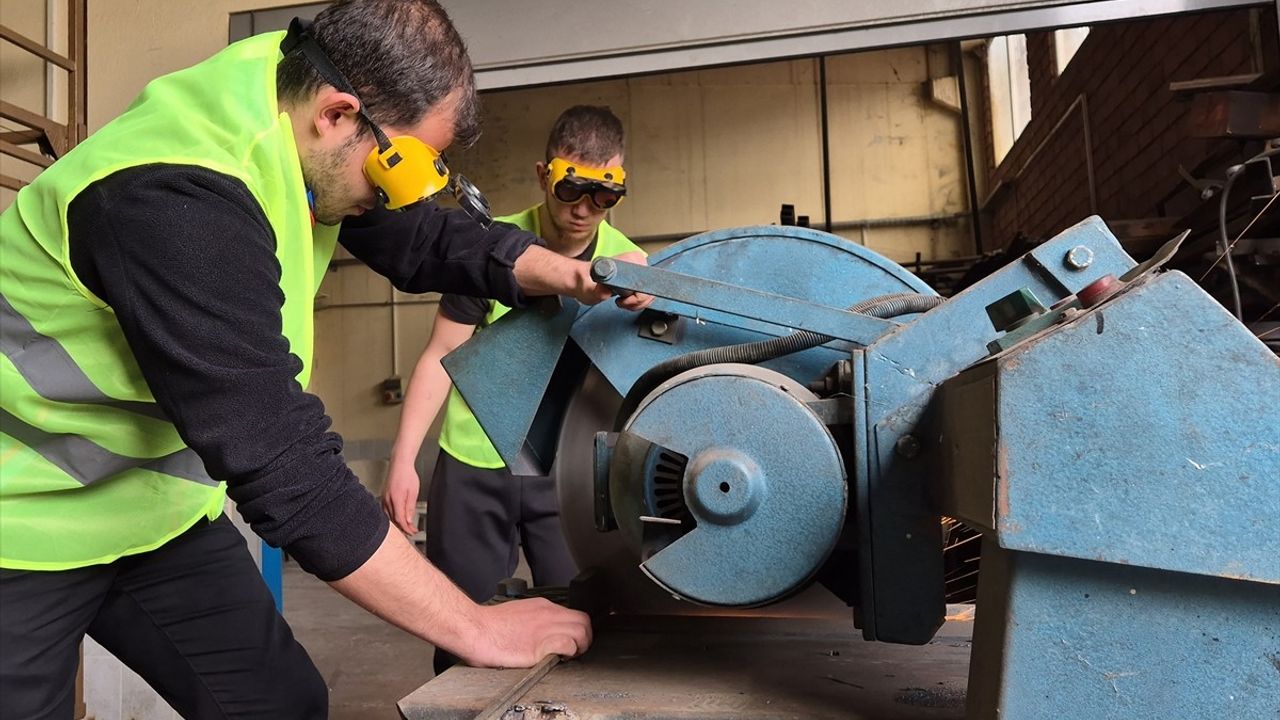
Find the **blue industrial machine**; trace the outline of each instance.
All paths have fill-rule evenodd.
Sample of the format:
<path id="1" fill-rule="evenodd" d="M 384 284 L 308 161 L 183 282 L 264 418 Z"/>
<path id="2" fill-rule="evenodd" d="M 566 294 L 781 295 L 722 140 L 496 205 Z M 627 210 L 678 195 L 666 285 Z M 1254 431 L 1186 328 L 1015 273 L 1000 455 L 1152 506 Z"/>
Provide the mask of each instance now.
<path id="1" fill-rule="evenodd" d="M 767 605 L 819 583 L 846 602 L 866 640 L 922 645 L 935 636 L 945 616 L 944 518 L 957 518 L 982 532 L 981 572 L 967 708 L 970 717 L 1262 718 L 1280 715 L 1280 361 L 1222 307 L 1180 273 L 1160 271 L 1176 240 L 1142 266 L 1127 255 L 1101 221 L 1092 217 L 945 302 L 901 266 L 841 238 L 798 227 L 759 227 L 712 232 L 680 242 L 653 256 L 649 267 L 598 259 L 592 273 L 619 292 L 645 292 L 660 298 L 638 317 L 608 303 L 584 309 L 570 303 L 515 312 L 446 358 L 446 368 L 499 451 L 515 472 L 555 474 L 570 547 L 614 611 L 680 612 Z"/>

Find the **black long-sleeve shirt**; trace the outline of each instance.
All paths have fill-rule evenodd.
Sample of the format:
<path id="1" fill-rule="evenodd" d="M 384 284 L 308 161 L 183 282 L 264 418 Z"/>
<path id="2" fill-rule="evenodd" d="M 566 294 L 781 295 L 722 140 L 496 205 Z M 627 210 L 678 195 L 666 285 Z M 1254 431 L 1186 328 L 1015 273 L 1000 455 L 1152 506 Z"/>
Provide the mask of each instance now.
<path id="1" fill-rule="evenodd" d="M 110 305 L 154 397 L 187 444 L 199 454 L 212 477 L 228 482 L 228 493 L 251 528 L 272 545 L 285 548 L 307 570 L 326 580 L 341 579 L 364 563 L 383 541 L 389 523 L 377 504 L 345 465 L 341 438 L 332 431 L 321 400 L 305 391 L 295 379 L 302 366 L 282 333 L 281 267 L 275 255 L 275 237 L 266 217 L 245 186 L 234 178 L 191 165 L 150 165 L 118 172 L 89 186 L 70 204 L 68 219 L 71 264 L 83 284 Z M 496 224 L 488 232 L 461 213 L 426 204 L 398 214 L 379 209 L 345 221 L 338 241 L 355 256 L 407 292 L 440 291 L 494 297 L 507 304 L 524 302 L 511 270 L 515 260 L 537 238 L 510 225 Z"/>

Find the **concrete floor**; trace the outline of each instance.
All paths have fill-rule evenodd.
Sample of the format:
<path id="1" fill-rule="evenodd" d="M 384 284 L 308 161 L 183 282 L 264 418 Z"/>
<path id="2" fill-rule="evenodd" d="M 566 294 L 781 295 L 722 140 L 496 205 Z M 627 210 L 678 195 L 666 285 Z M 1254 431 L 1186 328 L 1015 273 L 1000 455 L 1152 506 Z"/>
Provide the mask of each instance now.
<path id="1" fill-rule="evenodd" d="M 432 677 L 433 647 L 375 617 L 344 598 L 323 582 L 300 570 L 296 563 L 286 562 L 284 570 L 285 615 L 300 643 L 307 649 L 330 688 L 330 720 L 392 720 L 401 718 L 395 703 Z"/>

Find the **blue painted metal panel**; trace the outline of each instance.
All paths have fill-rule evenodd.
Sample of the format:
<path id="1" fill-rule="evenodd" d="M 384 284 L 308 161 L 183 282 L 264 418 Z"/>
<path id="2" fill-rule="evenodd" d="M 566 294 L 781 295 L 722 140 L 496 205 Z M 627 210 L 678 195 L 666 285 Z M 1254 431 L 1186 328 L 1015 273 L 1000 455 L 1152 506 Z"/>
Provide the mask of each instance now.
<path id="1" fill-rule="evenodd" d="M 1280 712 L 1280 586 L 1161 571 L 1031 553 L 993 551 L 985 544 L 966 717 L 1035 720 L 1086 718 L 1093 720 L 1166 720 L 1173 718 L 1274 719 Z"/>
<path id="2" fill-rule="evenodd" d="M 1280 583 L 1280 360 L 1218 303 L 1180 272 L 1161 274 L 1043 336 L 1024 342 L 997 358 L 998 446 L 996 529 L 1001 547 L 1185 572 Z"/>
<path id="3" fill-rule="evenodd" d="M 834 307 L 845 307 L 872 295 L 911 291 L 934 294 L 927 284 L 884 256 L 838 236 L 807 228 L 784 226 L 751 226 L 713 231 L 691 237 L 649 256 L 649 265 L 742 285 L 790 297 L 824 302 Z M 851 259 L 880 271 L 852 279 L 847 273 Z M 867 292 L 861 285 L 875 283 L 879 274 L 881 291 Z M 729 247 L 714 247 L 729 242 Z"/>
<path id="4" fill-rule="evenodd" d="M 762 226 L 717 231 L 696 236 L 652 255 L 649 265 L 833 307 L 847 307 L 870 297 L 908 291 L 936 295 L 925 283 L 882 256 L 836 236 L 805 228 Z M 674 346 L 638 337 L 633 315 L 607 302 L 588 309 L 573 327 L 573 337 L 620 394 L 624 394 L 645 370 L 672 356 L 701 349 L 755 341 L 788 334 L 790 330 L 704 308 L 659 299 L 652 307 L 696 320 L 688 321 L 682 341 Z M 837 360 L 847 357 L 848 344 L 830 343 L 824 346 L 761 364 L 807 383 L 820 376 Z"/>
<path id="5" fill-rule="evenodd" d="M 698 526 L 641 565 L 657 581 L 688 599 L 715 605 L 756 605 L 776 600 L 803 586 L 803 582 L 817 571 L 838 539 L 844 520 L 847 495 L 843 462 L 828 430 L 803 403 L 770 383 L 737 375 L 713 375 L 675 384 L 639 410 L 626 430 L 684 455 L 689 461 L 684 484 L 685 501 Z"/>
<path id="6" fill-rule="evenodd" d="M 442 365 L 508 467 L 518 474 L 545 475 L 549 463 L 545 458 L 531 457 L 526 447 L 526 439 L 569 335 L 569 330 L 581 306 L 571 300 L 564 301 L 555 310 L 546 305 L 514 310 L 489 327 L 478 333 L 443 359 Z"/>
<path id="7" fill-rule="evenodd" d="M 967 370 L 946 383 L 943 466 L 950 474 L 946 511 L 985 526 L 977 620 L 967 702 L 969 717 L 1060 718 L 1067 707 L 1071 717 L 1159 720 L 1171 717 L 1267 718 L 1280 711 L 1280 511 L 1280 360 L 1186 276 L 1173 272 L 1142 278 L 1114 298 Z"/>
<path id="8" fill-rule="evenodd" d="M 1056 285 L 1058 295 L 1075 294 L 1102 275 L 1097 272 L 1097 267 L 1116 268 L 1132 267 L 1133 261 L 1116 242 L 1104 223 L 1096 218 L 1089 218 L 1063 233 L 1071 238 L 1071 242 L 1063 244 L 1044 243 L 1029 252 L 1029 260 L 1039 265 L 1044 275 Z"/>
<path id="9" fill-rule="evenodd" d="M 908 643 L 927 643 L 944 617 L 940 524 L 929 500 L 931 472 L 922 457 L 908 460 L 895 454 L 895 445 L 902 436 L 915 430 L 939 383 L 987 355 L 987 343 L 996 338 L 985 308 L 1011 292 L 1027 287 L 1048 306 L 1067 295 L 1060 280 L 1032 257 L 1024 257 L 869 347 L 863 354 L 866 378 L 864 405 L 870 410 L 871 445 L 865 474 L 856 478 L 856 493 L 868 500 L 857 508 L 858 522 L 870 528 L 872 574 L 862 576 L 862 611 L 871 619 L 864 624 L 865 638 Z M 1134 265 L 1099 218 L 1092 217 L 1054 237 L 1037 250 L 1044 257 L 1060 257 L 1079 244 L 1091 248 L 1094 260 L 1072 283 L 1085 285 L 1108 274 L 1121 275 Z"/>
<path id="10" fill-rule="evenodd" d="M 770 339 L 790 333 L 785 331 L 761 332 L 738 325 L 712 321 L 696 322 L 688 320 L 682 338 L 677 344 L 671 345 L 639 337 L 634 315 L 609 304 L 595 306 L 581 316 L 572 331 L 572 336 L 620 394 L 624 396 L 638 377 L 651 367 L 678 354 L 711 348 Z M 847 343 L 840 341 L 764 362 L 760 366 L 775 370 L 806 383 L 824 375 L 835 362 L 848 357 Z"/>

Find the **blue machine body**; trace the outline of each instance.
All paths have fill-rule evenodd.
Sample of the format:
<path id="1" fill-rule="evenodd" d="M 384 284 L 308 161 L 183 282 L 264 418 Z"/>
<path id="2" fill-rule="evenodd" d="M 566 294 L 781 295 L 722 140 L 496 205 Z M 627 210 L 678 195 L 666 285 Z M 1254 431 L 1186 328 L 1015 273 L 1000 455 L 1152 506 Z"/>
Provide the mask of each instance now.
<path id="1" fill-rule="evenodd" d="M 854 354 L 854 438 L 857 460 L 855 488 L 861 546 L 874 548 L 874 552 L 861 554 L 863 631 L 866 638 L 917 644 L 929 641 L 945 617 L 941 555 L 936 551 L 942 542 L 937 508 L 930 498 L 933 476 L 927 456 L 905 457 L 895 449 L 905 435 L 919 436 L 917 429 L 940 383 L 987 355 L 987 345 L 1001 334 L 992 327 L 985 308 L 1011 293 L 1027 288 L 1048 307 L 1109 274 L 1120 276 L 1136 265 L 1098 218 L 1091 218 L 1068 230 L 911 323 Z M 1069 267 L 1064 258 L 1077 247 L 1089 248 L 1094 259 L 1086 268 Z"/>
<path id="2" fill-rule="evenodd" d="M 962 519 L 985 531 L 968 708 L 971 717 L 1270 717 L 1280 710 L 1280 366 L 1268 349 L 1185 277 L 1134 263 L 1099 219 L 1090 217 L 927 313 L 886 321 L 859 316 L 841 319 L 839 309 L 880 294 L 932 291 L 897 264 L 837 237 L 798 228 L 747 228 L 699 235 L 653 256 L 650 268 L 616 266 L 605 281 L 620 291 L 653 292 L 662 323 L 680 325 L 674 337 L 607 303 L 576 312 L 572 321 L 522 320 L 519 312 L 469 341 L 467 368 L 445 367 L 509 463 L 527 442 L 518 432 L 558 418 L 556 395 L 526 385 L 494 386 L 494 373 L 552 379 L 551 369 L 532 366 L 524 346 L 533 341 L 544 361 L 576 347 L 622 396 L 648 369 L 680 354 L 811 330 L 834 338 L 821 346 L 761 363 L 802 387 L 824 378 L 848 376 L 819 403 L 754 399 L 751 373 L 669 382 L 648 394 L 616 439 L 620 449 L 644 441 L 676 450 L 690 462 L 680 469 L 685 506 L 701 509 L 706 545 L 663 565 L 660 583 L 701 601 L 751 604 L 783 595 L 777 587 L 808 582 L 813 558 L 825 557 L 834 521 L 857 554 L 832 557 L 825 568 L 853 578 L 855 615 L 866 639 L 913 644 L 928 643 L 944 620 L 941 514 Z M 847 514 L 816 513 L 797 496 L 761 515 L 750 493 L 809 472 L 847 483 Z M 614 509 L 636 510 L 616 496 L 630 486 L 634 503 L 652 502 L 652 464 L 597 445 L 597 471 L 610 477 Z M 634 561 L 652 563 L 695 533 L 660 522 L 629 531 L 657 537 Z M 1028 312 L 1051 310 L 998 331 L 988 310 L 1014 293 Z M 705 494 L 696 478 L 710 466 L 711 477 L 741 479 L 747 500 Z M 776 539 L 811 545 L 800 552 L 768 552 Z M 754 533 L 733 528 L 750 505 Z M 836 469 L 823 446 L 823 436 L 835 437 Z M 811 491 L 822 498 L 832 482 L 821 482 Z"/>
<path id="3" fill-rule="evenodd" d="M 946 484 L 937 491 L 945 510 L 983 529 L 982 564 L 970 683 L 972 717 L 1058 718 L 1061 706 L 1088 718 L 1272 717 L 1280 710 L 1280 361 L 1224 308 L 1180 272 L 1139 277 L 1127 291 L 1049 331 L 1031 337 L 947 380 L 933 409 L 942 440 L 934 459 Z"/>
<path id="4" fill-rule="evenodd" d="M 1153 276 L 1110 301 L 1076 317 L 1053 332 L 1034 337 L 972 367 L 949 382 L 943 397 L 944 436 L 956 439 L 942 470 L 948 478 L 947 509 L 998 536 L 1005 549 L 1280 585 L 1280 369 L 1276 356 L 1184 274 L 1172 272 Z"/>

